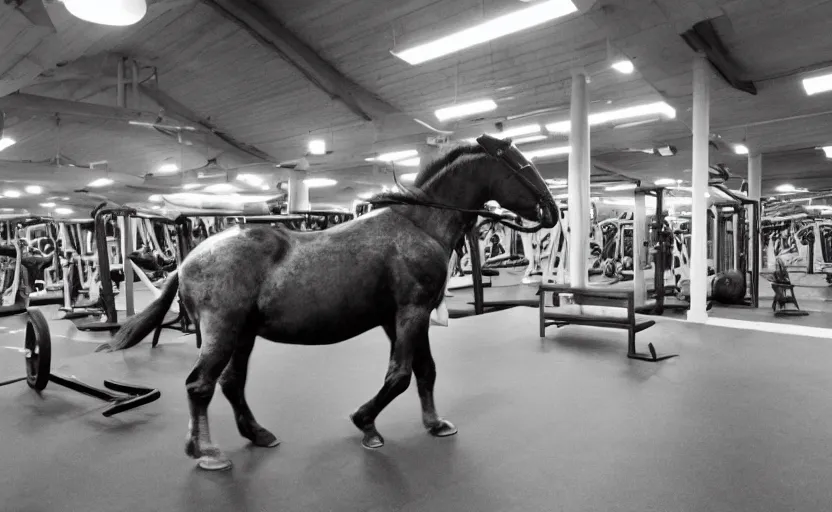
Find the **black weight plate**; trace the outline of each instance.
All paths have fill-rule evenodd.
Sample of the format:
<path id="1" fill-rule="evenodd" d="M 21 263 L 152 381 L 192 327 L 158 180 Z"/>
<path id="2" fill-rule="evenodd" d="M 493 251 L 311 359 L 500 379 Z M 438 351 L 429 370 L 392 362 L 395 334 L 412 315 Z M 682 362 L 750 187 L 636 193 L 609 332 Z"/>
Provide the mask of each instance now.
<path id="1" fill-rule="evenodd" d="M 30 387 L 38 391 L 44 390 L 49 381 L 51 368 L 51 339 L 48 324 L 43 314 L 37 309 L 29 309 L 25 340 L 27 383 Z"/>

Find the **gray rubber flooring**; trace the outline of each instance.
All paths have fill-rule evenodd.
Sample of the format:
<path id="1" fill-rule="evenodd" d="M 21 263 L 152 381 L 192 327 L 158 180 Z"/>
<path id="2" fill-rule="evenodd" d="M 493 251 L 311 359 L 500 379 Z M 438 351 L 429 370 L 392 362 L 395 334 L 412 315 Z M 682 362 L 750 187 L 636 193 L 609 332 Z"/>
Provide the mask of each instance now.
<path id="1" fill-rule="evenodd" d="M 196 354 L 192 337 L 151 350 L 148 342 L 120 354 L 91 354 L 96 344 L 79 342 L 66 322 L 54 322 L 54 370 L 96 384 L 106 377 L 156 385 L 163 393 L 161 400 L 117 417 L 103 418 L 100 403 L 51 384 L 40 398 L 22 383 L 0 389 L 0 510 L 13 512 L 222 511 L 639 511 L 822 511 L 832 503 L 832 399 L 832 344 L 826 340 L 691 325 L 664 319 L 638 336 L 640 346 L 652 341 L 660 352 L 679 352 L 680 358 L 659 364 L 627 360 L 624 332 L 584 327 L 551 328 L 545 341 L 538 338 L 536 310 L 520 308 L 483 316 L 453 320 L 450 327 L 430 330 L 438 368 L 437 401 L 441 413 L 460 427 L 459 436 L 435 440 L 422 431 L 415 384 L 380 416 L 378 425 L 388 444 L 379 451 L 366 451 L 346 415 L 378 390 L 386 368 L 388 343 L 380 329 L 332 347 L 296 347 L 259 342 L 253 355 L 247 395 L 258 420 L 281 437 L 283 444 L 275 449 L 252 448 L 237 434 L 229 405 L 218 391 L 211 408 L 212 434 L 236 464 L 228 473 L 202 473 L 183 453 L 188 417 L 183 383 Z M 22 354 L 0 347 L 0 380 L 22 374 Z M 4 318 L 0 323 L 0 346 L 17 347 L 22 344 L 21 322 Z"/>

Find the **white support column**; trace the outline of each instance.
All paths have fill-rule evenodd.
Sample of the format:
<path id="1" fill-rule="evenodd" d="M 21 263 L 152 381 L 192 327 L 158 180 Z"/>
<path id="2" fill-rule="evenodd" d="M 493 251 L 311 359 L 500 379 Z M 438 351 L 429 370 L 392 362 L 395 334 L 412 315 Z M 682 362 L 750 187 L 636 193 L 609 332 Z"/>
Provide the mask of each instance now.
<path id="1" fill-rule="evenodd" d="M 308 187 L 303 183 L 306 176 L 306 171 L 289 171 L 288 203 L 288 208 L 289 212 L 298 211 L 308 211 L 310 208 L 309 193 Z"/>
<path id="2" fill-rule="evenodd" d="M 691 253 L 690 270 L 690 306 L 687 317 L 688 321 L 703 323 L 707 320 L 706 304 L 707 300 L 707 208 L 706 195 L 708 187 L 709 163 L 709 115 L 710 101 L 708 61 L 703 53 L 698 53 L 693 60 L 693 129 L 692 193 Z"/>
<path id="3" fill-rule="evenodd" d="M 634 301 L 636 308 L 645 306 L 647 295 L 647 289 L 645 279 L 644 265 L 646 261 L 647 251 L 645 244 L 647 237 L 646 195 L 642 193 L 635 193 L 635 200 L 633 230 L 633 267 Z"/>
<path id="4" fill-rule="evenodd" d="M 750 153 L 748 157 L 748 195 L 749 199 L 759 200 L 761 195 L 762 156 L 760 153 Z"/>
<path id="5" fill-rule="evenodd" d="M 590 175 L 590 133 L 588 117 L 589 111 L 589 97 L 587 89 L 587 77 L 583 71 L 574 71 L 572 78 L 570 147 L 568 166 L 568 190 L 569 246 L 568 270 L 571 287 L 585 287 L 587 282 L 587 251 L 589 232 L 588 228 L 590 201 L 589 179 Z"/>

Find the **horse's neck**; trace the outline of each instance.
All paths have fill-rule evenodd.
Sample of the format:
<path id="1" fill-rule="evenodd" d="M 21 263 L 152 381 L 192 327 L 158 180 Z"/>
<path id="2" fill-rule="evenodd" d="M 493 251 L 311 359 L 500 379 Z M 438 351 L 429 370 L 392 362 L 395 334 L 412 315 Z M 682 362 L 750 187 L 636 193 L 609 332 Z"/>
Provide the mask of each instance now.
<path id="1" fill-rule="evenodd" d="M 482 208 L 486 198 L 481 174 L 478 181 L 470 165 L 455 170 L 447 171 L 430 182 L 423 190 L 421 196 L 431 202 L 471 210 L 478 210 Z M 458 211 L 438 208 L 415 206 L 408 208 L 408 217 L 432 237 L 441 243 L 449 254 L 453 250 L 466 229 L 473 225 L 478 215 Z"/>

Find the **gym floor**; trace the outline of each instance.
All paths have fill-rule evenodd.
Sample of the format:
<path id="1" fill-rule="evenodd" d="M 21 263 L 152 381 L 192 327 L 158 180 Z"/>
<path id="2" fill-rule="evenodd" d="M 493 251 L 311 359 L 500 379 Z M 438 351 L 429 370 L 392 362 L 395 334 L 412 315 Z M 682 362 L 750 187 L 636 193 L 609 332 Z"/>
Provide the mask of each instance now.
<path id="1" fill-rule="evenodd" d="M 284 441 L 275 449 L 252 448 L 237 433 L 228 403 L 218 391 L 210 410 L 214 437 L 236 464 L 228 473 L 201 472 L 183 452 L 188 419 L 183 381 L 196 355 L 193 338 L 166 330 L 163 344 L 152 350 L 147 342 L 125 352 L 93 354 L 95 335 L 79 334 L 65 321 L 53 321 L 53 371 L 99 385 L 105 377 L 160 388 L 161 400 L 112 418 L 101 417 L 102 403 L 51 384 L 40 397 L 22 383 L 0 388 L 0 492 L 4 510 L 101 512 L 253 510 L 316 511 L 640 511 L 824 511 L 832 501 L 832 444 L 829 439 L 832 344 L 824 340 L 688 324 L 664 319 L 637 336 L 641 347 L 652 341 L 660 353 L 677 352 L 682 357 L 658 364 L 627 360 L 624 332 L 586 327 L 551 328 L 545 340 L 537 338 L 537 310 L 518 308 L 488 315 L 454 320 L 448 328 L 432 327 L 431 338 L 438 369 L 437 400 L 440 412 L 460 428 L 459 436 L 435 440 L 422 430 L 415 384 L 380 416 L 378 425 L 388 444 L 379 451 L 366 451 L 346 415 L 378 391 L 386 366 L 388 342 L 379 328 L 335 347 L 300 347 L 258 342 L 249 377 L 248 396 L 257 418 Z M 13 349 L 23 344 L 22 318 L 5 318 L 0 323 L 0 357 L 0 379 L 22 374 L 24 357 Z"/>

